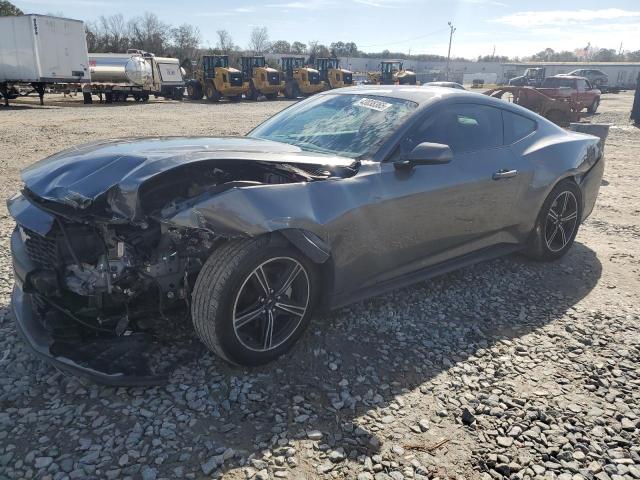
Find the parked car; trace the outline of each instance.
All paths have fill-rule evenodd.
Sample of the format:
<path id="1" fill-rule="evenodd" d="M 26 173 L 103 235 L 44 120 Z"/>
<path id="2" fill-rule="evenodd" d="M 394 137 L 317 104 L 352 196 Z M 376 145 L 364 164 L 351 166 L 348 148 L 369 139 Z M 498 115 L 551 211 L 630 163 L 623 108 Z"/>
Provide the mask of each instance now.
<path id="1" fill-rule="evenodd" d="M 588 80 L 582 77 L 566 76 L 555 76 L 545 78 L 539 90 L 548 96 L 554 98 L 566 98 L 571 99 L 577 106 L 579 112 L 586 108 L 589 113 L 595 113 L 599 105 L 601 96 L 601 92 L 592 86 Z"/>
<path id="2" fill-rule="evenodd" d="M 532 67 L 526 69 L 523 75 L 511 78 L 508 83 L 509 86 L 525 86 L 540 87 L 546 75 L 546 67 Z"/>
<path id="3" fill-rule="evenodd" d="M 578 69 L 570 72 L 565 76 L 573 76 L 586 78 L 592 86 L 599 89 L 604 86 L 608 85 L 608 76 L 603 72 L 599 70 L 593 69 Z"/>
<path id="4" fill-rule="evenodd" d="M 456 82 L 440 81 L 437 81 L 433 82 L 429 82 L 423 85 L 426 86 L 436 86 L 441 87 L 452 88 L 462 90 L 467 90 L 462 85 Z"/>
<path id="5" fill-rule="evenodd" d="M 530 111 L 502 100 L 455 89 L 387 85 L 331 90 L 306 99 L 275 115 L 242 138 L 152 138 L 106 141 L 70 148 L 32 165 L 22 172 L 23 190 L 7 202 L 17 226 L 10 239 L 16 281 L 11 300 L 18 329 L 35 352 L 58 367 L 114 386 L 160 382 L 146 356 L 137 356 L 152 320 L 167 330 L 171 307 L 190 313 L 196 334 L 211 351 L 236 364 L 259 366 L 287 352 L 300 337 L 316 310 L 335 308 L 471 264 L 520 250 L 541 261 L 555 261 L 570 250 L 580 224 L 594 208 L 604 168 L 603 152 L 598 137 L 566 131 Z"/>

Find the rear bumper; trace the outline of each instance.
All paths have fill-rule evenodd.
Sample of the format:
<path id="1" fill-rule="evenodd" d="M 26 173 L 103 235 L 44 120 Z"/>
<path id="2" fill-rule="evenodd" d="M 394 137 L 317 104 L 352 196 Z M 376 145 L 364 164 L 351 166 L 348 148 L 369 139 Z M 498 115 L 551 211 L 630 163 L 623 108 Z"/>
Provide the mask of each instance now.
<path id="1" fill-rule="evenodd" d="M 146 335 L 138 334 L 127 336 L 99 336 L 92 332 L 86 332 L 78 337 L 63 339 L 54 336 L 54 330 L 60 323 L 68 325 L 70 321 L 64 314 L 51 307 L 44 317 L 39 313 L 35 303 L 37 295 L 44 296 L 43 291 L 51 286 L 45 281 L 50 276 L 42 276 L 27 254 L 18 229 L 11 236 L 11 249 L 15 279 L 15 284 L 12 294 L 12 309 L 17 330 L 28 347 L 39 357 L 59 369 L 91 380 L 98 383 L 114 386 L 148 386 L 166 383 L 169 376 L 165 374 L 157 375 L 152 372 L 148 364 L 148 348 L 150 343 Z"/>

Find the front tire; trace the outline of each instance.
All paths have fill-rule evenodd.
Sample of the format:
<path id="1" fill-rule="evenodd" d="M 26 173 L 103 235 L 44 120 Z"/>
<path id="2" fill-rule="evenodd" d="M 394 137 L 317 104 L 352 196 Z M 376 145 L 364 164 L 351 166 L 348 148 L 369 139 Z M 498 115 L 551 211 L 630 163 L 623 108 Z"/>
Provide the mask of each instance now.
<path id="1" fill-rule="evenodd" d="M 597 98 L 595 98 L 593 104 L 587 108 L 588 113 L 592 114 L 596 113 L 597 110 L 599 106 L 600 100 Z"/>
<path id="2" fill-rule="evenodd" d="M 526 254 L 534 259 L 542 261 L 551 261 L 556 260 L 564 256 L 574 243 L 582 216 L 582 201 L 580 188 L 572 181 L 564 179 L 551 192 L 543 204 L 527 247 Z"/>
<path id="3" fill-rule="evenodd" d="M 302 334 L 309 324 L 318 293 L 316 266 L 299 252 L 285 244 L 274 244 L 268 235 L 254 239 L 245 239 L 228 242 L 216 250 L 205 263 L 194 285 L 191 310 L 193 323 L 197 334 L 201 340 L 210 350 L 231 363 L 252 366 L 268 363 L 288 351 Z"/>

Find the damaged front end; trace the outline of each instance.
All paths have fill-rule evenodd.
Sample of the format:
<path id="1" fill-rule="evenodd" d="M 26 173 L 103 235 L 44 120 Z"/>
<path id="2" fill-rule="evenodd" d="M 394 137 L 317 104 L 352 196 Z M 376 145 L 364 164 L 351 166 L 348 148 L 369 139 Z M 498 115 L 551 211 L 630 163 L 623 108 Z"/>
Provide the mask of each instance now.
<path id="1" fill-rule="evenodd" d="M 245 158 L 210 160 L 199 152 L 196 156 L 176 158 L 165 155 L 155 169 L 150 169 L 150 160 L 136 161 L 136 168 L 116 181 L 105 171 L 102 177 L 110 180 L 100 189 L 92 182 L 84 185 L 75 178 L 72 185 L 62 185 L 63 175 L 48 170 L 50 189 L 43 188 L 42 172 L 35 182 L 33 170 L 24 176 L 26 189 L 8 201 L 9 211 L 17 223 L 11 242 L 16 283 L 12 299 L 18 330 L 35 352 L 60 368 L 111 385 L 138 385 L 162 383 L 181 357 L 177 355 L 157 355 L 157 347 L 175 340 L 176 331 L 188 317 L 190 290 L 203 264 L 215 248 L 233 236 L 252 236 L 252 232 L 224 228 L 217 231 L 207 227 L 211 220 L 185 225 L 173 220 L 196 213 L 199 202 L 231 190 L 324 180 L 336 175 L 335 171 L 308 162 L 303 164 L 249 160 Z M 219 219 L 218 224 L 231 225 L 232 220 Z M 106 159 L 104 165 L 111 165 L 119 159 Z M 69 172 L 66 163 L 60 171 Z M 224 211 L 213 216 L 224 217 Z"/>

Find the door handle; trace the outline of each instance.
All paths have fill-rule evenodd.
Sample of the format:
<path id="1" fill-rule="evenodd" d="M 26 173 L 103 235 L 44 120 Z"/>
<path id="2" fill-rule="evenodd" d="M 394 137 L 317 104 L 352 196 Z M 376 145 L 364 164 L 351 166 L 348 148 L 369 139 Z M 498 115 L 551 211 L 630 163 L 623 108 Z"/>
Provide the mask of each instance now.
<path id="1" fill-rule="evenodd" d="M 519 171 L 515 170 L 511 170 L 501 169 L 493 174 L 492 178 L 494 179 L 492 180 L 497 180 L 515 177 Z"/>

